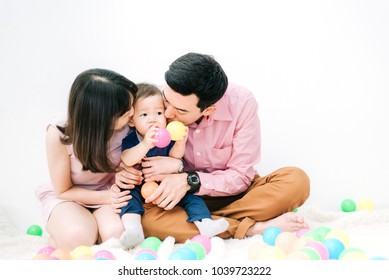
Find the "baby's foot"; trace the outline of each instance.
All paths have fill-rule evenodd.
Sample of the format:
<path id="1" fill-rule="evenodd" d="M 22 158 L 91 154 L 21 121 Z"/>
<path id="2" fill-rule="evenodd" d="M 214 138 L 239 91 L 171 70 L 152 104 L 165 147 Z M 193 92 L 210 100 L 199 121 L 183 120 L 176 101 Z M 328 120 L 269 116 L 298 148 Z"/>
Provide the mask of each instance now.
<path id="1" fill-rule="evenodd" d="M 196 221 L 194 222 L 195 224 L 198 228 L 200 232 L 200 234 L 204 235 L 210 238 L 223 232 L 228 228 L 229 224 L 224 218 L 219 218 L 221 219 L 214 220 L 207 218 L 205 218 L 200 221 Z"/>

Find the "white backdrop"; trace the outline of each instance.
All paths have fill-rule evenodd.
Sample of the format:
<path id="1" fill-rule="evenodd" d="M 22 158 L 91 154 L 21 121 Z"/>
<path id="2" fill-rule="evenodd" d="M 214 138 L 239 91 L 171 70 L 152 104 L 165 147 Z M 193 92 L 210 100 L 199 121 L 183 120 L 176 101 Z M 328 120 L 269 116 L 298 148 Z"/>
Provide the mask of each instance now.
<path id="1" fill-rule="evenodd" d="M 172 61 L 183 54 L 191 51 L 212 54 L 223 66 L 230 80 L 244 85 L 255 93 L 260 106 L 259 113 L 262 124 L 262 161 L 258 166 L 259 174 L 265 174 L 285 165 L 294 165 L 302 168 L 310 175 L 312 191 L 308 204 L 317 205 L 325 210 L 338 210 L 342 200 L 346 198 L 359 199 L 368 198 L 374 201 L 376 208 L 388 208 L 389 166 L 388 162 L 389 84 L 389 2 L 365 0 L 357 1 L 248 1 L 205 0 L 189 1 L 72 0 L 62 1 L 40 0 L 0 0 L 0 126 L 1 132 L 0 169 L 1 175 L 0 206 L 9 214 L 16 225 L 23 229 L 34 223 L 41 223 L 40 206 L 34 195 L 34 188 L 48 178 L 44 145 L 44 122 L 50 115 L 66 112 L 67 99 L 70 86 L 77 74 L 86 69 L 96 67 L 108 68 L 123 74 L 135 82 L 163 82 L 164 73 Z"/>

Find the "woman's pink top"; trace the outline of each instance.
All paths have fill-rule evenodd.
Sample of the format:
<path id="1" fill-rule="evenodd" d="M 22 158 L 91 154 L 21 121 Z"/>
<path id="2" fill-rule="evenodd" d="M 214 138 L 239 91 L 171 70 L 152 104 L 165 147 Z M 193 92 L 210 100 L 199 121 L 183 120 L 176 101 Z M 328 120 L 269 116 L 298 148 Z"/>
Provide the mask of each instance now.
<path id="1" fill-rule="evenodd" d="M 78 159 L 75 156 L 73 152 L 73 145 L 66 145 L 70 158 L 71 179 L 74 186 L 81 187 L 90 190 L 106 190 L 110 188 L 114 182 L 115 178 L 115 173 L 94 173 L 90 171 L 86 171 L 82 170 L 82 165 Z M 46 223 L 55 206 L 64 201 L 66 201 L 57 197 L 52 182 L 50 182 L 40 186 L 36 189 L 35 194 L 42 204 L 44 220 Z M 119 131 L 115 131 L 110 141 L 109 149 L 112 163 L 119 165 L 120 161 L 122 140 L 129 132 L 129 127 L 126 127 Z M 85 205 L 86 207 L 97 208 L 101 206 L 94 204 L 92 205 Z M 58 136 L 64 136 L 58 129 Z M 50 124 L 49 126 L 55 124 Z"/>

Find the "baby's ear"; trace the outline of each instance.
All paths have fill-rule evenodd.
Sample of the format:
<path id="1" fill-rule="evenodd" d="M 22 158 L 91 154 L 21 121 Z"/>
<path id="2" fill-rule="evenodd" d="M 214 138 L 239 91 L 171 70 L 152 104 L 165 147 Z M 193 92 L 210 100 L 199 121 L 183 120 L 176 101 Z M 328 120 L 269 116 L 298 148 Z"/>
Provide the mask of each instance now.
<path id="1" fill-rule="evenodd" d="M 132 119 L 131 117 L 128 123 L 129 126 L 131 127 L 135 127 L 135 125 Z"/>

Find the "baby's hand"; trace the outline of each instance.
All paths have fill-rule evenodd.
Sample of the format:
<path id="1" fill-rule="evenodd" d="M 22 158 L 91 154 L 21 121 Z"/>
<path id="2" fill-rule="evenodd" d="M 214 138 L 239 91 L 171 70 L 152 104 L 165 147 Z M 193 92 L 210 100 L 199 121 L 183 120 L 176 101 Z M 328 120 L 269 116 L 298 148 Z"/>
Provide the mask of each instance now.
<path id="1" fill-rule="evenodd" d="M 184 133 L 182 138 L 178 140 L 175 141 L 178 142 L 186 143 L 186 142 L 188 138 L 188 127 L 185 127 L 185 133 Z"/>
<path id="2" fill-rule="evenodd" d="M 150 149 L 154 147 L 156 142 L 157 142 L 156 135 L 158 129 L 156 125 L 153 125 L 146 133 L 144 138 L 142 142 Z"/>

